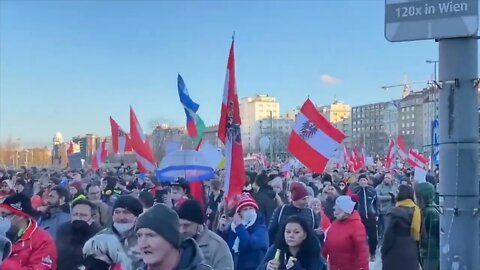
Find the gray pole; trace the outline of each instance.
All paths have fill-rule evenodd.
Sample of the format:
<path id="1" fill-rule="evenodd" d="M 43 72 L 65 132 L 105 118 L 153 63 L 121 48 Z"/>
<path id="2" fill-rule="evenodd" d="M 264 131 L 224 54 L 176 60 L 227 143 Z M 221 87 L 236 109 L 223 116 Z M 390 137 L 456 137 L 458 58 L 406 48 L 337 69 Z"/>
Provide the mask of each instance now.
<path id="1" fill-rule="evenodd" d="M 478 117 L 477 90 L 472 81 L 478 76 L 478 49 L 477 38 L 467 38 L 445 39 L 439 41 L 439 78 L 443 85 L 440 91 L 439 109 L 440 129 L 440 205 L 443 212 L 440 216 L 440 269 L 478 269 L 480 262 L 479 220 L 475 210 L 479 208 L 479 181 L 477 177 L 478 142 L 479 132 Z M 457 79 L 458 85 L 450 81 Z"/>
<path id="2" fill-rule="evenodd" d="M 270 162 L 272 163 L 274 162 L 273 151 L 273 144 L 274 140 L 273 133 L 273 111 L 270 111 L 270 146 Z"/>

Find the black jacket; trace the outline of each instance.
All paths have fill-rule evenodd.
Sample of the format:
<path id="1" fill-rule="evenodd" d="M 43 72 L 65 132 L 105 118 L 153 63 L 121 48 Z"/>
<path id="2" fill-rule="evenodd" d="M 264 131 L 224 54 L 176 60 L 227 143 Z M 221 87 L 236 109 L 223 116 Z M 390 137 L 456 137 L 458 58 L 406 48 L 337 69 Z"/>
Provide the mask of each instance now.
<path id="1" fill-rule="evenodd" d="M 273 213 L 277 207 L 276 194 L 272 187 L 270 186 L 264 186 L 266 187 L 262 187 L 255 193 L 253 195 L 259 207 L 259 212 L 261 213 L 265 220 L 265 224 L 266 226 L 269 222 Z"/>
<path id="2" fill-rule="evenodd" d="M 88 240 L 101 230 L 101 227 L 93 222 L 88 231 L 82 234 L 74 234 L 71 222 L 67 222 L 59 227 L 57 234 L 56 244 L 58 252 L 58 270 L 71 270 L 76 269 L 83 264 L 83 256 L 82 249 L 86 241 Z"/>
<path id="3" fill-rule="evenodd" d="M 270 243 L 273 244 L 276 238 L 276 234 L 285 221 L 291 216 L 296 215 L 304 219 L 312 229 L 319 228 L 320 219 L 313 211 L 312 209 L 308 208 L 297 208 L 291 204 L 287 204 L 289 205 L 284 205 L 275 209 L 270 221 L 268 231 L 269 229 L 269 235 Z"/>
<path id="4" fill-rule="evenodd" d="M 375 190 L 373 187 L 369 186 L 363 188 L 359 186 L 358 187 L 354 192 L 359 196 L 358 210 L 360 215 L 362 219 L 367 219 L 377 215 L 377 202 L 376 204 L 377 195 Z"/>

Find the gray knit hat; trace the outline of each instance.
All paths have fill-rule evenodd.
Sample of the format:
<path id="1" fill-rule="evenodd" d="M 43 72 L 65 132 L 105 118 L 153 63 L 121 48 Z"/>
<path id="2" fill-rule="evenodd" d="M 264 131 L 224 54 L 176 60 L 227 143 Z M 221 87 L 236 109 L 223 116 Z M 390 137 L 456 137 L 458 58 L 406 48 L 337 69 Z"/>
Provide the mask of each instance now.
<path id="1" fill-rule="evenodd" d="M 176 212 L 170 208 L 163 204 L 156 204 L 145 212 L 140 215 L 136 223 L 135 232 L 142 228 L 151 229 L 163 238 L 168 242 L 174 247 L 178 249 L 180 246 L 180 233 L 179 229 L 180 225 L 179 222 L 179 218 Z"/>

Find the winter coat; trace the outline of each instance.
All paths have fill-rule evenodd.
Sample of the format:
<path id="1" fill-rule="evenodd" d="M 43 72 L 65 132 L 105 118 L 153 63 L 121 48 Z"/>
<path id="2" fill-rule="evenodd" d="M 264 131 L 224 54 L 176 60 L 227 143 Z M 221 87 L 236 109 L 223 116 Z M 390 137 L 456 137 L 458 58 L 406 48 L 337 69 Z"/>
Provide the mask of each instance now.
<path id="1" fill-rule="evenodd" d="M 66 223 L 71 221 L 71 215 L 67 213 L 66 213 L 59 207 L 55 208 L 53 208 L 49 209 L 47 213 L 44 214 L 39 218 L 38 223 L 39 227 L 40 227 L 48 232 L 56 241 L 57 237 L 57 232 L 60 226 Z"/>
<path id="2" fill-rule="evenodd" d="M 435 194 L 435 188 L 429 183 L 425 182 L 417 185 L 416 189 L 417 197 L 420 201 L 419 205 L 422 211 L 422 222 L 420 246 L 420 256 L 422 260 L 439 260 L 440 231 L 439 217 L 440 213 L 438 207 L 434 202 Z"/>
<path id="3" fill-rule="evenodd" d="M 219 270 L 217 269 L 213 269 L 212 267 L 205 263 L 204 257 L 201 251 L 196 242 L 193 239 L 189 238 L 182 242 L 180 249 L 181 255 L 180 261 L 175 270 Z M 148 265 L 144 265 L 137 269 L 145 270 L 149 270 Z"/>
<path id="4" fill-rule="evenodd" d="M 396 205 L 398 207 L 405 207 L 412 208 L 414 212 L 413 213 L 412 221 L 411 224 L 411 228 L 412 236 L 416 242 L 420 240 L 421 220 L 421 211 L 419 207 L 410 199 L 406 199 L 404 200 L 398 201 Z"/>
<path id="5" fill-rule="evenodd" d="M 133 228 L 123 236 L 115 229 L 113 225 L 100 231 L 98 234 L 110 234 L 116 236 L 122 245 L 125 252 L 130 259 L 132 263 L 132 269 L 136 269 L 142 265 L 142 260 L 141 256 L 140 251 L 137 244 L 137 238 L 135 232 Z"/>
<path id="6" fill-rule="evenodd" d="M 370 186 L 364 187 L 360 187 L 356 188 L 353 192 L 359 196 L 358 211 L 360 215 L 363 220 L 368 220 L 368 219 L 376 216 L 377 214 L 377 207 L 376 203 L 377 197 L 376 192 L 374 188 Z"/>
<path id="7" fill-rule="evenodd" d="M 266 186 L 264 187 L 260 187 L 258 191 L 253 194 L 253 196 L 259 207 L 259 213 L 263 215 L 266 225 L 269 223 L 274 212 L 277 207 L 276 194 L 272 187 L 270 186 Z"/>
<path id="8" fill-rule="evenodd" d="M 262 216 L 258 214 L 256 222 L 247 228 L 243 225 L 238 225 L 235 229 L 235 233 L 233 230 L 229 229 L 227 237 L 227 243 L 233 255 L 235 264 L 235 270 L 255 270 L 262 261 L 269 245 L 268 231 L 266 227 Z M 236 253 L 232 250 L 237 236 L 239 239 L 238 253 Z"/>
<path id="9" fill-rule="evenodd" d="M 287 204 L 289 205 L 284 205 L 275 209 L 270 221 L 268 231 L 269 229 L 269 236 L 270 242 L 272 245 L 275 239 L 276 239 L 276 235 L 278 230 L 287 219 L 291 216 L 296 215 L 303 218 L 313 230 L 314 229 L 318 228 L 320 224 L 320 218 L 314 213 L 312 209 L 308 208 L 298 208 L 291 204 Z"/>
<path id="10" fill-rule="evenodd" d="M 367 237 L 364 225 L 362 224 L 360 216 L 358 212 L 354 210 L 350 217 L 345 220 L 335 220 L 326 233 L 326 239 L 323 248 L 323 253 L 329 262 L 330 270 L 369 270 L 369 250 L 367 242 Z"/>
<path id="11" fill-rule="evenodd" d="M 322 256 L 319 256 L 320 252 L 320 247 L 319 245 L 310 250 L 308 254 L 304 253 L 302 254 L 301 252 L 295 257 L 297 260 L 292 268 L 287 270 L 324 270 L 326 266 Z M 276 245 L 272 245 L 268 250 L 263 261 L 257 269 L 258 270 L 266 270 L 269 261 L 274 259 L 277 249 Z M 280 266 L 278 270 L 286 270 L 285 266 L 288 261 L 289 257 L 292 256 L 288 250 L 289 249 L 281 250 L 280 261 Z"/>
<path id="12" fill-rule="evenodd" d="M 67 270 L 76 269 L 83 264 L 83 256 L 82 249 L 85 243 L 99 231 L 102 229 L 95 223 L 90 224 L 90 230 L 82 235 L 83 234 L 74 233 L 72 227 L 72 222 L 67 222 L 59 227 L 57 234 L 58 237 L 56 241 L 56 245 L 58 250 L 58 270 Z"/>
<path id="13" fill-rule="evenodd" d="M 49 233 L 39 227 L 37 223 L 32 218 L 29 226 L 21 237 L 14 243 L 13 243 L 11 256 L 2 263 L 0 265 L 0 269 L 5 270 L 57 270 L 57 262 L 58 258 L 57 251 L 54 240 Z"/>
<path id="14" fill-rule="evenodd" d="M 389 222 L 386 228 L 383 242 L 381 250 L 382 258 L 382 269 L 389 270 L 402 270 L 406 269 L 411 270 L 419 270 L 419 257 L 417 241 L 414 238 L 411 231 L 411 225 L 414 215 L 414 209 L 409 207 L 393 207 L 388 215 Z"/>
<path id="15" fill-rule="evenodd" d="M 379 214 L 387 214 L 392 207 L 394 206 L 395 198 L 397 196 L 398 192 L 398 187 L 396 184 L 392 183 L 388 185 L 383 182 L 382 183 L 378 185 L 375 189 L 377 194 L 377 206 Z"/>
<path id="16" fill-rule="evenodd" d="M 196 241 L 198 245 L 204 256 L 205 262 L 209 265 L 214 269 L 233 270 L 234 268 L 232 255 L 226 242 L 220 236 L 209 230 L 205 229 L 196 237 Z"/>

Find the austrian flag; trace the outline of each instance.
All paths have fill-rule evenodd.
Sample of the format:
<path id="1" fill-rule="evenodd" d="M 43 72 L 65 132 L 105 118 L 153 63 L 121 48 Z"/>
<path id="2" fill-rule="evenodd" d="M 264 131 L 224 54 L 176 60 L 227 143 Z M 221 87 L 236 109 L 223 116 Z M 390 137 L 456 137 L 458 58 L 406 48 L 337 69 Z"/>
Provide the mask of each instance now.
<path id="1" fill-rule="evenodd" d="M 308 168 L 314 172 L 320 173 L 324 172 L 326 166 L 329 160 L 334 154 L 335 150 L 341 145 L 346 136 L 346 135 L 336 128 L 322 115 L 318 112 L 314 104 L 308 99 L 307 99 L 296 118 L 295 125 L 290 137 L 288 148 L 291 153 Z"/>

